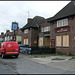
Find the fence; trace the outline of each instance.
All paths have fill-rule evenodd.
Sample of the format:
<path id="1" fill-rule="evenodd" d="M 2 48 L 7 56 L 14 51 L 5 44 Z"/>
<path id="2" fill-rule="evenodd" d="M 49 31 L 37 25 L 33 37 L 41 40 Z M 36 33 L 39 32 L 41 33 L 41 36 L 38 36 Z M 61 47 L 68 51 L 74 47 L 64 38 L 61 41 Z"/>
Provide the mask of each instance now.
<path id="1" fill-rule="evenodd" d="M 56 48 L 42 48 L 36 47 L 32 47 L 31 50 L 31 54 L 52 54 L 56 53 Z"/>

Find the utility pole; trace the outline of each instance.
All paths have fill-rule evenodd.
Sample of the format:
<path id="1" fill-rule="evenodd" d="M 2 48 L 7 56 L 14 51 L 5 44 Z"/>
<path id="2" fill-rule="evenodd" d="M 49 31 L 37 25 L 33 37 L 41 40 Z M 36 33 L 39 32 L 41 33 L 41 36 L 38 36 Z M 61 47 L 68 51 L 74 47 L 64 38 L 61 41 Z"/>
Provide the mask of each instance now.
<path id="1" fill-rule="evenodd" d="M 30 12 L 28 10 L 27 14 L 28 12 L 28 19 L 30 16 Z"/>

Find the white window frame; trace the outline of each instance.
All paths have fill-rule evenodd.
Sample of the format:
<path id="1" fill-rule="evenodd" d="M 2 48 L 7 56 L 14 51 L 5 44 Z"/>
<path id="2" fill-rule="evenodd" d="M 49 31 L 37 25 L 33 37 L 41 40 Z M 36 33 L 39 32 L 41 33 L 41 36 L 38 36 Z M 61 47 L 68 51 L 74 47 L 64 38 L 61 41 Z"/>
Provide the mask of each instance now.
<path id="1" fill-rule="evenodd" d="M 28 33 L 28 29 L 25 29 L 24 32 L 24 34 L 27 34 Z"/>
<path id="2" fill-rule="evenodd" d="M 57 27 L 67 26 L 68 25 L 68 18 L 60 20 L 57 21 Z M 65 22 L 65 25 L 64 25 L 64 22 Z M 62 24 L 60 25 L 60 23 Z M 61 23 L 62 22 L 62 23 Z"/>

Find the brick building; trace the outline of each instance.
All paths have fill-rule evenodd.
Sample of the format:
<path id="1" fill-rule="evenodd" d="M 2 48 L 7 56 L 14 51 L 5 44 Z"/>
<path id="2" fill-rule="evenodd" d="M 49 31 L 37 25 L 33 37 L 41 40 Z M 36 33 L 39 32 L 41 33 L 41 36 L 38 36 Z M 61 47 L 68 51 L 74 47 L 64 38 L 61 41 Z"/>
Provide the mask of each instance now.
<path id="1" fill-rule="evenodd" d="M 69 3 L 61 10 L 55 15 L 51 18 L 49 18 L 47 19 L 50 24 L 50 35 L 51 47 L 55 46 L 53 47 L 55 47 L 57 52 L 59 52 L 67 54 L 75 54 L 75 1 L 72 1 Z"/>
<path id="2" fill-rule="evenodd" d="M 5 39 L 4 40 L 5 36 L 4 32 L 1 32 L 0 39 L 0 43 L 4 41 Z"/>
<path id="3" fill-rule="evenodd" d="M 22 43 L 22 39 L 23 31 L 22 33 L 21 29 L 17 29 L 19 30 L 15 30 L 15 34 L 16 34 L 14 39 L 14 31 L 10 32 L 10 30 L 6 30 L 5 34 L 3 33 L 1 33 L 0 38 L 0 43 L 4 42 L 5 41 L 15 41 L 19 43 L 20 45 Z"/>
<path id="4" fill-rule="evenodd" d="M 22 43 L 25 44 L 27 44 L 31 47 L 39 47 L 37 46 L 41 47 L 45 47 L 44 39 L 49 40 L 46 38 L 43 38 L 46 36 L 47 37 L 49 36 L 50 32 L 49 30 L 51 30 L 47 28 L 51 28 L 46 26 L 49 26 L 49 22 L 48 24 L 46 20 L 44 17 L 36 16 L 32 19 L 30 18 L 28 18 L 28 22 L 22 29 L 22 30 L 24 34 L 22 37 L 23 38 L 22 41 L 23 39 Z M 47 40 L 46 42 L 48 42 Z M 45 29 L 45 30 L 44 31 L 44 29 Z M 46 34 L 47 35 L 45 35 L 45 34 Z M 49 47 L 49 44 L 48 45 Z"/>

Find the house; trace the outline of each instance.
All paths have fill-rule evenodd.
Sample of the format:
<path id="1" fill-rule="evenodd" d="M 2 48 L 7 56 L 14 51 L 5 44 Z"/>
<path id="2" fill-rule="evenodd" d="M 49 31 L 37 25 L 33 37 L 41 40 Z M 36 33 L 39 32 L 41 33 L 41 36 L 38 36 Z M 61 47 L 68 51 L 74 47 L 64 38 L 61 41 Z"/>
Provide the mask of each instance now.
<path id="1" fill-rule="evenodd" d="M 28 17 L 28 21 L 26 25 L 22 28 L 20 29 L 23 31 L 24 35 L 22 36 L 23 40 L 22 38 L 23 41 L 22 42 L 23 44 L 27 44 L 31 47 L 39 47 L 37 46 L 41 47 L 44 47 L 45 46 L 44 43 L 45 45 L 43 38 L 44 40 L 44 35 L 46 31 L 47 33 L 47 29 L 49 29 L 45 26 L 49 26 L 49 23 L 47 25 L 46 19 L 43 17 L 39 16 L 35 16 L 33 19 L 29 18 Z M 48 36 L 50 33 L 49 34 L 50 30 L 48 33 L 48 35 L 45 35 L 46 36 Z M 44 23 L 45 23 L 45 24 L 44 25 Z M 51 27 L 49 27 L 49 28 L 50 28 Z M 45 29 L 45 30 L 44 31 L 44 29 Z"/>
<path id="2" fill-rule="evenodd" d="M 0 38 L 0 42 L 3 42 L 5 40 L 5 36 L 4 32 L 1 32 Z"/>
<path id="3" fill-rule="evenodd" d="M 17 41 L 20 45 L 22 43 L 22 39 L 23 31 L 22 33 L 21 28 L 19 28 L 16 32 L 15 30 L 16 38 L 16 43 Z"/>
<path id="4" fill-rule="evenodd" d="M 62 9 L 56 14 L 52 17 L 47 19 L 47 20 L 50 24 L 50 35 L 51 47 L 55 47 L 56 48 L 56 52 L 64 53 L 68 55 L 69 54 L 75 54 L 75 1 L 72 1 L 69 3 Z"/>
<path id="5" fill-rule="evenodd" d="M 18 42 L 20 45 L 22 41 L 22 35 L 23 35 L 23 32 L 21 31 L 21 29 L 15 30 L 15 35 L 14 35 L 14 31 L 10 32 L 10 30 L 6 30 L 6 33 L 5 33 L 5 40 L 4 41 L 15 41 Z M 15 37 L 14 37 L 15 36 Z"/>

